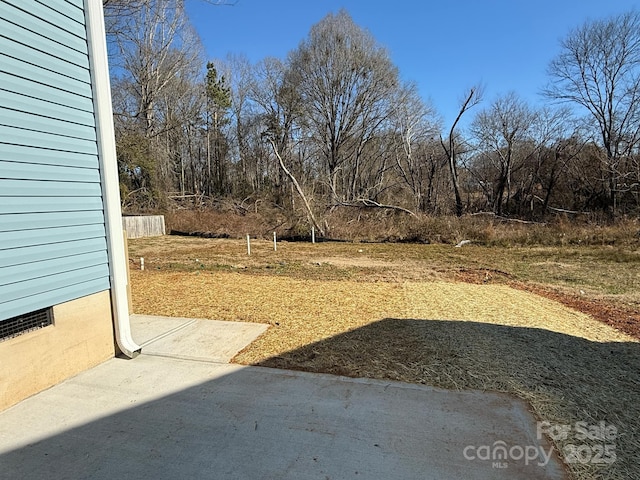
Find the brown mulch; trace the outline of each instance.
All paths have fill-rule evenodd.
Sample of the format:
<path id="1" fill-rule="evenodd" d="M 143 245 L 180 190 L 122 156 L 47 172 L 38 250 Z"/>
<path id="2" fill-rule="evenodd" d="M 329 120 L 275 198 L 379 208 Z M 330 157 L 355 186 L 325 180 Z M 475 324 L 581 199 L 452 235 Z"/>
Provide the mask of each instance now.
<path id="1" fill-rule="evenodd" d="M 548 287 L 541 286 L 530 284 L 518 283 L 512 282 L 509 286 L 556 301 L 564 305 L 589 315 L 599 321 L 635 338 L 640 339 L 640 311 L 633 308 L 626 308 L 622 306 L 613 304 L 608 299 L 588 298 L 580 297 L 561 292 Z"/>

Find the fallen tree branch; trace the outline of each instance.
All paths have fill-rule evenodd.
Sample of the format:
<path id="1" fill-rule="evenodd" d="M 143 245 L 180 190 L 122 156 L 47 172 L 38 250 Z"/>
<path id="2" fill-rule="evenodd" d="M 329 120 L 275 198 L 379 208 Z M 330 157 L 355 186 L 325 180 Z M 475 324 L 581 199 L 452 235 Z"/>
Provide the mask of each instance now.
<path id="1" fill-rule="evenodd" d="M 512 222 L 525 224 L 546 225 L 546 222 L 528 221 L 514 218 L 510 218 L 498 215 L 493 212 L 476 212 L 474 213 L 466 214 L 469 216 L 482 216 L 480 215 L 488 216 L 492 216 L 502 221 Z"/>
<path id="2" fill-rule="evenodd" d="M 546 208 L 549 210 L 560 213 L 577 214 L 589 214 L 586 212 L 575 211 L 571 210 L 553 207 L 547 205 Z M 543 199 L 535 195 L 534 194 L 533 198 L 543 203 L 545 203 Z"/>
<path id="3" fill-rule="evenodd" d="M 405 208 L 399 206 L 393 205 L 382 204 L 373 200 L 364 198 L 362 199 L 358 199 L 352 202 L 339 202 L 332 205 L 331 204 L 331 208 L 338 207 L 343 207 L 360 208 L 364 207 L 373 208 L 389 209 L 394 210 L 401 211 L 410 215 L 417 218 L 417 215 L 413 212 Z"/>
<path id="4" fill-rule="evenodd" d="M 274 153 L 279 162 L 281 168 L 291 181 L 302 200 L 309 217 L 315 228 L 322 237 L 326 234 L 324 230 L 317 220 L 311 208 L 303 191 L 294 175 L 289 171 L 285 165 L 283 160 L 279 153 L 274 141 L 269 138 L 268 140 L 272 147 Z"/>

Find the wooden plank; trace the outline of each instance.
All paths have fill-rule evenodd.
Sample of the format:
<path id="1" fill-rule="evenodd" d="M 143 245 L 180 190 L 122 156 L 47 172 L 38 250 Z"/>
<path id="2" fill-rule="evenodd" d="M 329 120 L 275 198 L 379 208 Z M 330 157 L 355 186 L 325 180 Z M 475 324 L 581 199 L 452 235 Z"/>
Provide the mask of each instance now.
<path id="1" fill-rule="evenodd" d="M 60 12 L 65 12 L 69 13 L 73 16 L 78 15 L 71 13 L 72 9 L 65 6 L 54 8 L 48 6 L 52 3 L 47 0 L 39 1 L 40 0 L 30 1 L 28 10 L 39 17 L 46 19 L 55 25 L 68 32 L 80 38 L 86 38 L 86 31 L 83 18 L 82 21 L 75 20 L 70 16 Z M 24 0 L 4 0 L 19 8 L 24 5 Z"/>
<path id="2" fill-rule="evenodd" d="M 82 11 L 84 11 L 84 4 L 83 0 L 65 0 L 65 1 L 73 6 L 78 9 Z"/>
<path id="3" fill-rule="evenodd" d="M 84 225 L 80 226 L 60 227 L 54 227 L 46 229 L 37 229 L 18 231 L 12 231 L 0 232 L 0 239 L 3 249 L 9 249 L 68 242 L 76 240 L 99 239 L 106 238 L 104 225 Z"/>
<path id="4" fill-rule="evenodd" d="M 0 125 L 0 139 L 6 143 L 14 145 L 21 145 L 46 149 L 55 150 L 62 152 L 71 152 L 92 155 L 97 155 L 97 142 L 87 140 L 60 136 L 42 132 L 38 132 L 16 128 L 4 125 Z"/>
<path id="5" fill-rule="evenodd" d="M 32 262 L 38 262 L 53 258 L 67 257 L 73 255 L 94 252 L 106 251 L 107 247 L 106 238 L 90 238 L 92 239 L 72 240 L 67 242 L 63 242 L 8 249 L 0 249 L 0 268 Z"/>
<path id="6" fill-rule="evenodd" d="M 64 0 L 36 0 L 37 3 L 40 3 L 50 8 L 55 12 L 59 12 L 67 18 L 69 18 L 78 24 L 84 26 L 85 20 L 83 11 L 76 8 L 70 8 L 73 6 L 68 2 Z"/>
<path id="7" fill-rule="evenodd" d="M 18 299 L 28 297 L 35 292 L 41 292 L 52 291 L 64 286 L 75 285 L 101 277 L 108 276 L 108 265 L 102 265 L 92 266 L 78 270 L 58 273 L 21 282 L 0 285 L 0 299 Z M 1 309 L 2 303 L 0 304 Z"/>
<path id="8" fill-rule="evenodd" d="M 24 231 L 31 230 L 42 231 L 46 232 L 48 228 L 69 227 L 83 226 L 85 228 L 92 226 L 98 225 L 104 230 L 104 212 L 87 211 L 85 212 L 63 212 L 41 213 L 25 213 L 4 215 L 0 215 L 0 232 L 9 232 L 18 235 L 26 235 Z M 0 245 L 5 245 L 0 234 Z M 54 236 L 56 232 L 51 231 L 50 235 Z"/>
<path id="9" fill-rule="evenodd" d="M 96 132 L 94 126 L 86 126 L 46 117 L 0 107 L 0 124 L 3 125 L 38 132 L 96 142 Z"/>
<path id="10" fill-rule="evenodd" d="M 92 112 L 81 110 L 57 103 L 52 103 L 50 99 L 35 98 L 27 85 L 22 82 L 21 88 L 16 90 L 23 92 L 23 94 L 4 89 L 7 86 L 3 84 L 0 90 L 0 105 L 12 111 L 14 110 L 44 117 L 80 125 L 93 128 L 95 127 L 95 119 Z M 14 126 L 19 126 L 12 123 L 10 124 Z"/>
<path id="11" fill-rule="evenodd" d="M 98 155 L 82 154 L 71 152 L 63 152 L 24 145 L 12 145 L 0 142 L 0 161 L 16 161 L 26 163 L 41 165 L 52 165 L 84 168 L 91 169 L 99 169 Z"/>
<path id="12" fill-rule="evenodd" d="M 72 197 L 97 197 L 101 196 L 101 185 L 98 183 L 83 183 L 69 182 L 29 180 L 24 180 L 4 179 L 0 178 L 0 198 L 5 196 L 10 197 L 47 197 L 51 196 Z"/>
<path id="13" fill-rule="evenodd" d="M 15 40 L 6 37 L 0 36 L 0 50 L 7 56 L 23 60 L 37 66 L 50 72 L 57 73 L 90 85 L 90 74 L 88 68 L 78 66 L 33 48 L 31 48 Z"/>
<path id="14" fill-rule="evenodd" d="M 49 181 L 62 181 L 75 182 L 100 183 L 100 172 L 96 169 L 81 168 L 53 165 L 40 165 L 28 163 L 5 161 L 0 160 L 0 178 L 9 179 L 21 179 Z"/>
<path id="15" fill-rule="evenodd" d="M 127 233 L 127 237 L 131 239 L 144 237 L 165 235 L 165 223 L 163 215 L 158 215 L 150 216 L 123 216 L 123 228 Z"/>

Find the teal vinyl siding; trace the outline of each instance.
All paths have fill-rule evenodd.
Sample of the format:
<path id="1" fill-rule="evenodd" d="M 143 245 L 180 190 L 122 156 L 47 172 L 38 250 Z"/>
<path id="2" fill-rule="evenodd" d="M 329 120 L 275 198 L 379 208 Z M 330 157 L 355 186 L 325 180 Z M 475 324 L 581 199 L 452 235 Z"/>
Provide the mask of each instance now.
<path id="1" fill-rule="evenodd" d="M 51 244 L 47 244 L 47 248 L 43 249 L 40 245 L 28 246 L 22 246 L 18 249 L 10 249 L 0 250 L 0 268 L 22 265 L 59 258 L 64 258 L 84 254 L 98 252 L 100 255 L 106 251 L 106 242 L 104 238 L 97 237 L 78 240 L 73 240 Z"/>
<path id="2" fill-rule="evenodd" d="M 66 15 L 61 14 L 54 9 L 40 9 L 29 10 L 29 4 L 21 0 L 7 0 L 0 5 L 0 15 L 4 20 L 32 31 L 38 32 L 42 38 L 42 41 L 52 41 L 66 48 L 75 50 L 86 55 L 87 53 L 87 44 L 84 37 L 84 19 L 75 17 L 75 19 L 70 18 Z M 62 28 L 73 35 L 67 35 L 63 43 L 58 41 L 59 32 L 59 28 Z M 82 6 L 77 9 L 81 18 L 83 14 Z M 44 1 L 44 6 L 52 3 Z"/>
<path id="3" fill-rule="evenodd" d="M 0 0 L 0 321 L 109 289 L 108 256 L 86 34 L 82 0 Z"/>
<path id="4" fill-rule="evenodd" d="M 54 211 L 56 205 L 44 206 L 41 212 L 17 213 L 2 214 L 0 218 L 0 241 L 8 242 L 10 237 L 22 237 L 19 241 L 25 244 L 31 244 L 32 238 L 44 238 L 48 235 L 52 238 L 59 238 L 61 230 L 41 231 L 51 229 L 62 229 L 70 227 L 77 227 L 74 232 L 78 229 L 85 228 L 87 232 L 91 232 L 91 238 L 95 237 L 94 232 L 104 232 L 104 224 L 101 218 L 102 214 L 101 210 L 90 210 L 90 206 L 77 203 L 78 199 L 69 198 L 71 201 L 76 200 L 75 206 L 67 207 L 67 211 Z M 6 243 L 0 243 L 3 248 L 8 248 Z M 0 196 L 0 203 L 4 202 L 5 197 Z M 23 209 L 28 212 L 28 208 Z M 67 241 L 63 239 L 57 241 Z"/>
<path id="5" fill-rule="evenodd" d="M 4 108 L 0 107 L 0 123 L 4 125 L 10 125 L 15 128 L 31 131 L 47 133 L 51 135 L 66 137 L 83 141 L 85 142 L 76 142 L 84 148 L 93 148 L 95 145 L 95 127 L 87 126 L 69 122 L 68 120 L 61 120 L 54 118 L 45 116 L 35 108 L 27 112 L 15 109 Z M 3 97 L 3 103 L 7 101 Z"/>
<path id="6" fill-rule="evenodd" d="M 26 178 L 34 180 L 85 183 L 90 184 L 99 183 L 99 172 L 94 169 L 42 164 L 33 164 L 18 162 L 4 161 L 3 175 L 5 180 L 18 180 Z M 38 197 L 45 196 L 42 191 L 38 191 L 36 195 L 32 195 Z"/>

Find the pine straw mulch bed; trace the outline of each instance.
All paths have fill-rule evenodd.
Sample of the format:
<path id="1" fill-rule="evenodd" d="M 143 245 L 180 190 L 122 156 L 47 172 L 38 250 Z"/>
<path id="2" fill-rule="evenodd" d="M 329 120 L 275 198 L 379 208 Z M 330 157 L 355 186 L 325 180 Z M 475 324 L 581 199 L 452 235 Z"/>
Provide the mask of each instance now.
<path id="1" fill-rule="evenodd" d="M 623 333 L 640 340 L 640 309 L 614 303 L 605 297 L 595 298 L 591 296 L 587 297 L 569 293 L 565 290 L 544 285 L 527 283 L 511 279 L 508 273 L 495 271 L 491 272 L 485 269 L 463 269 L 454 273 L 452 277 L 459 281 L 467 283 L 480 284 L 486 283 L 489 276 L 498 275 L 499 281 L 516 289 L 535 294 L 558 302 L 570 308 L 587 314 L 597 320 L 610 326 Z"/>
<path id="2" fill-rule="evenodd" d="M 268 323 L 272 328 L 233 359 L 238 363 L 354 376 L 396 380 L 458 390 L 473 389 L 511 393 L 529 402 L 536 416 L 553 424 L 573 424 L 580 421 L 593 425 L 603 422 L 617 426 L 619 434 L 615 441 L 616 462 L 609 465 L 572 463 L 568 467 L 575 479 L 599 478 L 618 479 L 640 478 L 640 468 L 636 459 L 640 457 L 640 345 L 637 340 L 585 314 L 547 298 L 502 284 L 479 284 L 456 282 L 321 280 L 306 280 L 280 276 L 257 276 L 244 273 L 203 272 L 132 271 L 133 302 L 135 313 Z M 586 443 L 571 437 L 556 444 L 560 452 L 570 443 Z"/>

